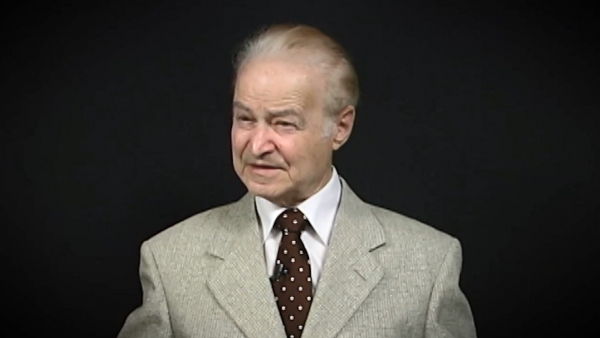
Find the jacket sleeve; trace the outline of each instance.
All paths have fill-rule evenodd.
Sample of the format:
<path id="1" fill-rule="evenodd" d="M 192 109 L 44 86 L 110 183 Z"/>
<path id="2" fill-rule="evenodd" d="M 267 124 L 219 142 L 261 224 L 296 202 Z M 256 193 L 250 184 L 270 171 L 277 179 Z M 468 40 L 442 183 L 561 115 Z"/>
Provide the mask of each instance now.
<path id="1" fill-rule="evenodd" d="M 172 337 L 172 332 L 168 308 L 164 290 L 160 275 L 155 259 L 148 242 L 144 242 L 141 247 L 141 255 L 139 273 L 141 285 L 143 293 L 143 300 L 141 306 L 130 313 L 116 338 L 168 338 Z"/>
<path id="2" fill-rule="evenodd" d="M 459 286 L 459 281 L 462 265 L 462 252 L 460 242 L 453 238 L 453 242 L 441 265 L 433 287 L 430 299 L 426 321 L 425 334 L 425 338 L 476 338 L 476 333 L 474 321 L 470 306 L 465 296 Z"/>

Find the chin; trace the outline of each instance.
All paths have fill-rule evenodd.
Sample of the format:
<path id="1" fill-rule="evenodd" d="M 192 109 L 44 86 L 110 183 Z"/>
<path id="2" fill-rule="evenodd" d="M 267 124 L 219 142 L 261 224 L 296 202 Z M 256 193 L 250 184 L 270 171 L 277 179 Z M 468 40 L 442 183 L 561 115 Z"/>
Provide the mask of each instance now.
<path id="1" fill-rule="evenodd" d="M 247 180 L 245 185 L 250 193 L 254 195 L 262 197 L 271 201 L 278 199 L 282 196 L 285 189 L 279 184 L 275 183 L 263 184 L 265 183 L 258 183 L 251 180 Z"/>

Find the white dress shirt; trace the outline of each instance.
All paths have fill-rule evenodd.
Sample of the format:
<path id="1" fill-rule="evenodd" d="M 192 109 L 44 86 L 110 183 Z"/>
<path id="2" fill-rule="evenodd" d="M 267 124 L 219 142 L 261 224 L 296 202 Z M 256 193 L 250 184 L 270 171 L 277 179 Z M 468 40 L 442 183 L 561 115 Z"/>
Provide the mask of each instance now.
<path id="1" fill-rule="evenodd" d="M 313 283 L 313 289 L 316 288 L 322 268 L 328 244 L 341 196 L 341 181 L 334 166 L 332 176 L 327 184 L 315 194 L 296 206 L 307 218 L 310 224 L 301 235 L 301 239 L 307 251 L 311 264 L 311 276 Z M 277 205 L 261 197 L 256 196 L 255 203 L 263 236 L 263 239 L 268 276 L 272 275 L 282 235 L 280 230 L 274 229 L 274 223 L 276 219 L 286 208 Z"/>

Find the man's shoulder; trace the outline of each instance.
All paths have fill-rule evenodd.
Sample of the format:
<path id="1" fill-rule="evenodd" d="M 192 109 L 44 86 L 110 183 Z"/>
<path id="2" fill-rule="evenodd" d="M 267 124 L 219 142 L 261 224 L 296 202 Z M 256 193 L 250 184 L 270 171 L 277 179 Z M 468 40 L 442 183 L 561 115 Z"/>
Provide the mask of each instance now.
<path id="1" fill-rule="evenodd" d="M 372 203 L 363 199 L 353 191 L 345 181 L 343 181 L 344 192 L 346 193 L 346 206 L 345 210 L 349 210 L 349 213 L 355 213 L 357 209 L 362 213 L 368 213 L 374 217 L 381 226 L 384 232 L 386 243 L 392 245 L 397 244 L 405 248 L 410 247 L 420 248 L 427 246 L 443 250 L 459 241 L 456 238 L 434 226 L 425 223 L 417 219 L 396 211 Z"/>
<path id="2" fill-rule="evenodd" d="M 170 226 L 150 237 L 147 241 L 151 246 L 161 246 L 159 247 L 169 246 L 174 247 L 179 246 L 183 243 L 188 243 L 196 245 L 201 245 L 207 242 L 214 237 L 216 232 L 222 227 L 224 217 L 231 213 L 239 201 L 236 201 L 204 210 Z"/>
<path id="3" fill-rule="evenodd" d="M 446 248 L 456 242 L 456 238 L 448 233 L 433 226 L 411 217 L 389 209 L 371 204 L 367 204 L 371 210 L 372 213 L 377 219 L 385 231 L 387 239 L 394 242 L 401 242 L 406 245 Z"/>

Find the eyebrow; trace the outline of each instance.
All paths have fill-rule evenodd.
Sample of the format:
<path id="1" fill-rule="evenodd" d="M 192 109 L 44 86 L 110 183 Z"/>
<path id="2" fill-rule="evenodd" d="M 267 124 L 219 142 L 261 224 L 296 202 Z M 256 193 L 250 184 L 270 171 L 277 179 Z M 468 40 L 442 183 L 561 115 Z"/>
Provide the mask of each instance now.
<path id="1" fill-rule="evenodd" d="M 248 107 L 244 105 L 238 101 L 234 101 L 233 104 L 234 108 L 236 108 L 240 109 L 249 113 L 252 113 L 252 110 Z"/>
<path id="2" fill-rule="evenodd" d="M 297 111 L 293 109 L 282 109 L 284 110 L 274 111 L 267 111 L 266 113 L 271 117 L 277 117 L 294 116 L 299 118 L 302 119 L 302 118 L 301 114 Z M 236 108 L 244 111 L 248 113 L 253 113 L 252 109 L 251 109 L 240 102 L 238 101 L 234 101 L 233 104 L 234 108 Z"/>
<path id="3" fill-rule="evenodd" d="M 301 114 L 297 111 L 292 109 L 283 109 L 285 110 L 275 111 L 266 111 L 268 112 L 266 113 L 272 117 L 278 117 L 295 116 L 293 117 L 301 118 Z"/>

